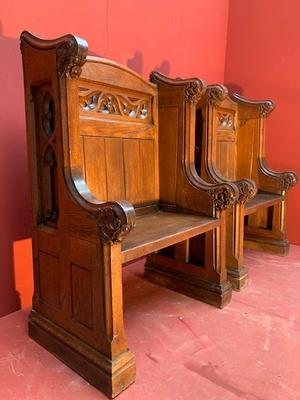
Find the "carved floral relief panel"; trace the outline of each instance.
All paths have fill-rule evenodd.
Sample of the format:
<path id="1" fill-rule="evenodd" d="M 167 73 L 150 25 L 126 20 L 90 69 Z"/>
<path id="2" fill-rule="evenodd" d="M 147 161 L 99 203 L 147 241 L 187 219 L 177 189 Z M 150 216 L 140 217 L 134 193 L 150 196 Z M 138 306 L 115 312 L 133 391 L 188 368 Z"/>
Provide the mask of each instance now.
<path id="1" fill-rule="evenodd" d="M 121 93 L 111 88 L 102 90 L 96 89 L 80 88 L 79 93 L 79 102 L 81 115 L 87 113 L 106 115 L 124 117 L 141 121 L 150 119 L 151 111 L 151 97 L 131 95 Z"/>
<path id="2" fill-rule="evenodd" d="M 216 115 L 216 121 L 218 130 L 219 129 L 225 130 L 234 131 L 234 116 L 231 112 L 225 111 L 218 111 Z"/>

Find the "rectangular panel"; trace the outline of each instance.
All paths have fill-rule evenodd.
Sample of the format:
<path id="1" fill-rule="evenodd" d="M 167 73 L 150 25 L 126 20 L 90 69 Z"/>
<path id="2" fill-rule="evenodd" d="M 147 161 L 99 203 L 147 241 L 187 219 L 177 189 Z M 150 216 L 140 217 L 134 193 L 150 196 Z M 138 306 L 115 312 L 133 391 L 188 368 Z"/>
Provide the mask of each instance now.
<path id="1" fill-rule="evenodd" d="M 92 329 L 92 272 L 85 269 L 72 264 L 71 268 L 72 284 L 72 316 L 76 321 L 85 326 Z"/>
<path id="2" fill-rule="evenodd" d="M 59 254 L 59 241 L 58 237 L 57 230 L 51 227 L 44 225 L 40 225 L 37 231 L 38 237 L 38 242 L 39 250 L 57 257 Z"/>
<path id="3" fill-rule="evenodd" d="M 140 151 L 139 140 L 131 139 L 123 139 L 124 162 L 125 170 L 126 200 L 131 202 L 135 205 L 139 205 L 141 201 L 141 166 Z"/>
<path id="4" fill-rule="evenodd" d="M 58 258 L 48 254 L 39 251 L 39 276 L 40 296 L 41 300 L 51 306 L 57 309 L 60 309 L 60 285 L 59 262 Z"/>
<path id="5" fill-rule="evenodd" d="M 70 240 L 70 255 L 72 263 L 82 266 L 86 269 L 91 270 L 94 265 L 95 265 L 97 257 L 97 249 L 96 244 L 89 241 L 71 237 Z"/>
<path id="6" fill-rule="evenodd" d="M 236 142 L 225 142 L 221 141 L 217 143 L 217 150 L 216 154 L 217 160 L 216 158 L 217 167 L 221 173 L 225 178 L 235 180 L 236 178 Z"/>
<path id="7" fill-rule="evenodd" d="M 239 123 L 237 141 L 238 150 L 237 159 L 237 179 L 250 178 L 256 181 L 258 180 L 257 173 L 256 169 L 253 170 L 253 161 L 257 155 L 256 155 L 254 150 L 256 146 L 255 145 L 255 130 L 258 129 L 257 122 L 254 120 L 240 120 Z"/>
<path id="8" fill-rule="evenodd" d="M 124 167 L 124 163 L 123 146 L 122 139 L 118 138 L 105 138 L 105 154 L 107 177 L 107 200 L 111 201 L 125 199 L 125 184 Z"/>
<path id="9" fill-rule="evenodd" d="M 110 121 L 109 124 L 107 120 L 81 117 L 80 120 L 80 133 L 85 136 L 106 137 L 132 138 L 145 139 L 153 139 L 154 135 L 154 128 L 152 124 L 145 124 L 125 121 Z"/>
<path id="10" fill-rule="evenodd" d="M 142 196 L 141 200 L 142 204 L 148 204 L 152 203 L 155 198 L 155 160 L 154 145 L 154 141 L 144 140 L 139 140 L 140 151 L 141 173 L 141 190 Z"/>
<path id="11" fill-rule="evenodd" d="M 177 160 L 177 133 L 179 121 L 178 120 L 178 106 L 167 106 L 160 108 L 159 119 L 160 124 L 159 141 L 159 164 L 160 168 L 159 172 L 160 182 L 160 193 L 162 201 L 170 204 L 175 204 L 176 202 L 175 195 L 176 197 L 176 182 Z M 168 168 L 171 164 L 172 168 Z"/>
<path id="12" fill-rule="evenodd" d="M 106 174 L 105 151 L 105 146 L 104 139 L 96 137 L 83 137 L 83 153 L 84 164 L 85 178 L 88 186 L 93 195 L 95 195 L 98 199 L 103 201 L 107 201 L 107 185 Z"/>

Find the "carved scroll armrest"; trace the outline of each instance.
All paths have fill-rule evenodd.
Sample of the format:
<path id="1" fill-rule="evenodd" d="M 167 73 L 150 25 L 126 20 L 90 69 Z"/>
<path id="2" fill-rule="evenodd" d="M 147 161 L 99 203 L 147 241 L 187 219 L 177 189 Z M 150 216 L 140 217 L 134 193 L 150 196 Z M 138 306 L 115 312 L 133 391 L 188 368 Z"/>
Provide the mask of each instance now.
<path id="1" fill-rule="evenodd" d="M 200 192 L 205 193 L 211 198 L 213 207 L 217 211 L 221 211 L 227 209 L 232 204 L 238 200 L 239 196 L 239 190 L 238 186 L 234 183 L 229 181 L 227 182 L 220 182 L 212 184 L 207 182 L 200 177 L 197 173 L 194 164 L 186 163 L 184 167 L 185 171 L 184 175 L 189 186 L 196 188 Z"/>
<path id="2" fill-rule="evenodd" d="M 133 206 L 129 202 L 125 201 L 119 201 L 117 202 L 109 202 L 103 203 L 98 205 L 94 215 L 97 225 L 99 229 L 100 237 L 102 243 L 113 243 L 121 241 L 123 237 L 127 235 L 135 225 L 135 221 L 136 215 Z"/>
<path id="3" fill-rule="evenodd" d="M 263 176 L 272 180 L 280 191 L 286 191 L 297 184 L 299 180 L 299 176 L 294 172 L 290 171 L 280 172 L 276 172 L 267 167 L 267 166 L 264 159 L 260 159 L 260 171 Z M 264 185 L 259 185 L 262 186 Z"/>
<path id="4" fill-rule="evenodd" d="M 219 211 L 227 209 L 228 207 L 238 200 L 239 196 L 239 191 L 236 185 L 232 183 L 228 182 L 224 182 L 226 183 L 221 183 L 217 184 L 209 185 L 207 189 L 208 194 L 211 196 L 215 209 Z"/>
<path id="5" fill-rule="evenodd" d="M 235 182 L 239 190 L 239 192 L 238 203 L 243 204 L 250 200 L 251 199 L 256 195 L 257 191 L 257 187 L 254 181 L 250 179 L 242 179 Z"/>
<path id="6" fill-rule="evenodd" d="M 77 170 L 73 169 L 72 175 L 70 169 L 66 168 L 65 170 L 67 186 L 70 194 L 77 204 L 93 218 L 96 222 L 99 232 L 100 239 L 102 243 L 115 243 L 120 241 L 134 228 L 135 224 L 136 216 L 134 208 L 132 204 L 125 200 L 104 202 L 99 201 L 90 191 L 85 181 L 82 176 L 81 170 Z"/>

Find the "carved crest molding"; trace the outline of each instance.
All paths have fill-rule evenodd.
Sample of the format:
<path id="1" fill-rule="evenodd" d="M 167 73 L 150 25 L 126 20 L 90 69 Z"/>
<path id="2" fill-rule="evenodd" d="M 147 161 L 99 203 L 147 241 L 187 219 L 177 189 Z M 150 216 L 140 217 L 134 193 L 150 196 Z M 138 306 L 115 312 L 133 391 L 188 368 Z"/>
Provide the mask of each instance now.
<path id="1" fill-rule="evenodd" d="M 268 100 L 261 104 L 259 108 L 259 114 L 261 117 L 265 117 L 265 118 L 269 116 L 269 115 L 273 110 L 275 107 L 275 103 L 270 100 Z"/>
<path id="2" fill-rule="evenodd" d="M 59 78 L 65 75 L 69 76 L 73 79 L 79 78 L 82 70 L 82 67 L 86 61 L 87 51 L 88 53 L 88 47 L 86 41 L 80 38 L 74 36 L 70 36 L 67 40 L 63 42 L 58 46 L 56 51 L 57 57 L 57 69 Z"/>
<path id="3" fill-rule="evenodd" d="M 202 92 L 203 86 L 201 81 L 197 80 L 196 80 L 186 84 L 184 91 L 185 95 L 185 98 L 186 102 L 190 103 L 195 104 L 200 100 Z"/>
<path id="4" fill-rule="evenodd" d="M 218 84 L 219 85 L 209 85 L 206 89 L 206 98 L 209 104 L 213 106 L 217 105 L 222 101 L 225 99 L 228 94 L 228 91 L 226 87 Z"/>

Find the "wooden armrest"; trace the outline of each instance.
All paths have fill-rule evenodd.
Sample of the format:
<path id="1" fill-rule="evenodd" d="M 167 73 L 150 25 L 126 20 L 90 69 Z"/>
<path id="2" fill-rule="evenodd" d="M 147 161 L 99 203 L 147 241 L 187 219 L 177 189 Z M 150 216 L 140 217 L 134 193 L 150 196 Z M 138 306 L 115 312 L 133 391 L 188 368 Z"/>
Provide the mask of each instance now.
<path id="1" fill-rule="evenodd" d="M 67 183 L 70 193 L 76 202 L 95 219 L 99 230 L 100 238 L 102 243 L 113 243 L 121 241 L 133 228 L 135 226 L 136 214 L 133 205 L 126 200 L 102 202 L 91 194 L 87 185 L 79 170 L 74 174 L 73 170 L 73 177 L 68 173 Z M 66 169 L 66 173 L 71 172 Z"/>
<path id="2" fill-rule="evenodd" d="M 296 185 L 299 180 L 299 176 L 294 172 L 290 171 L 280 172 L 276 172 L 272 170 L 267 166 L 264 158 L 261 158 L 259 163 L 260 171 L 261 175 L 262 175 L 272 181 L 273 186 L 276 186 L 276 190 L 277 189 L 281 191 L 286 191 L 290 189 L 292 187 Z M 268 189 L 265 185 L 261 185 L 261 189 L 263 190 Z"/>
<path id="3" fill-rule="evenodd" d="M 250 199 L 254 198 L 257 193 L 257 187 L 254 181 L 250 179 L 242 179 L 235 182 L 238 187 L 239 191 L 238 203 L 243 204 L 249 201 Z"/>
<path id="4" fill-rule="evenodd" d="M 229 182 L 225 182 L 227 183 L 214 184 L 207 190 L 213 201 L 214 208 L 219 211 L 227 209 L 229 206 L 238 200 L 239 194 L 238 190 L 235 184 Z"/>
<path id="5" fill-rule="evenodd" d="M 113 243 L 121 241 L 132 229 L 135 225 L 135 221 L 136 217 L 135 211 L 132 205 L 128 202 L 124 200 L 119 201 L 102 203 L 98 206 L 95 215 L 96 220 L 99 230 L 102 243 Z"/>
<path id="6" fill-rule="evenodd" d="M 189 182 L 191 186 L 195 187 L 199 191 L 205 192 L 211 197 L 213 204 L 213 208 L 218 211 L 224 210 L 239 199 L 239 190 L 236 184 L 229 182 L 225 182 L 213 184 L 208 183 L 198 176 L 195 170 L 190 165 L 188 169 L 186 165 L 186 171 Z"/>

